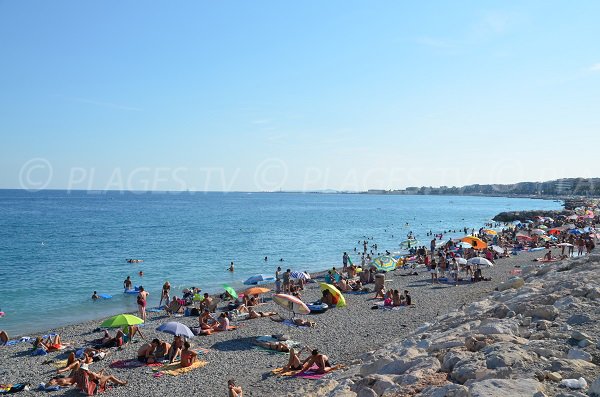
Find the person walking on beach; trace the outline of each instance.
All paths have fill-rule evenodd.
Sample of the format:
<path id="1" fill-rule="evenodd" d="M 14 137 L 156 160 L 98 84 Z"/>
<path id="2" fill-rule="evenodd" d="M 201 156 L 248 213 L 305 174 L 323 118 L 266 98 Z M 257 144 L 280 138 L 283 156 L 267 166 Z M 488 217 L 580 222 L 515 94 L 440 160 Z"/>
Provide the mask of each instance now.
<path id="1" fill-rule="evenodd" d="M 285 273 L 283 275 L 283 289 L 284 293 L 289 293 L 290 289 L 290 284 L 291 270 L 289 269 L 287 269 Z"/>
<path id="2" fill-rule="evenodd" d="M 145 323 L 146 321 L 146 308 L 147 298 L 149 294 L 148 292 L 144 290 L 143 286 L 139 286 L 139 292 L 137 298 L 138 309 L 140 314 L 140 316 Z"/>
<path id="3" fill-rule="evenodd" d="M 171 287 L 169 281 L 167 280 L 164 284 L 162 288 L 161 299 L 160 297 L 159 308 L 162 304 L 163 300 L 165 301 L 165 306 L 168 306 L 170 298 L 170 289 Z"/>
<path id="4" fill-rule="evenodd" d="M 343 272 L 347 272 L 348 262 L 349 257 L 346 251 L 345 253 L 344 251 L 342 260 L 343 264 Z"/>
<path id="5" fill-rule="evenodd" d="M 275 283 L 276 293 L 280 293 L 281 291 L 281 267 L 277 267 L 277 269 L 275 273 Z"/>
<path id="6" fill-rule="evenodd" d="M 439 284 L 438 277 L 438 268 L 435 259 L 431 260 L 430 269 L 432 284 Z"/>

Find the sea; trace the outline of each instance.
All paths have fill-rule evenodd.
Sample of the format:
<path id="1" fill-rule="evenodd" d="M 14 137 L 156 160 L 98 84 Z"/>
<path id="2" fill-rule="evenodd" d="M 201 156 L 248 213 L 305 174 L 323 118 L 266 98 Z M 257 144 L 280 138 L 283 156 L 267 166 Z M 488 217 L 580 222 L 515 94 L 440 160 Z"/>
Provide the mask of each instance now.
<path id="1" fill-rule="evenodd" d="M 561 209 L 561 203 L 548 200 L 494 197 L 292 193 L 100 192 L 44 190 L 35 192 L 19 190 L 0 190 L 0 310 L 5 314 L 0 319 L 0 328 L 12 335 L 25 335 L 87 320 L 100 320 L 111 315 L 137 310 L 135 295 L 123 294 L 123 281 L 127 276 L 150 292 L 148 308 L 159 304 L 162 283 L 168 280 L 174 293 L 181 296 L 181 290 L 194 286 L 211 293 L 222 292 L 223 283 L 240 289 L 248 277 L 261 273 L 273 275 L 276 268 L 314 272 L 341 265 L 343 252 L 348 252 L 356 261 L 364 239 L 369 239 L 369 245 L 377 243 L 379 252 L 400 250 L 400 244 L 411 231 L 426 246 L 431 239 L 426 232 L 444 233 L 444 239 L 462 236 L 464 227 L 479 229 L 500 211 L 543 209 Z M 93 291 L 113 297 L 92 302 Z M 141 263 L 126 263 L 127 258 L 142 259 Z M 234 273 L 227 271 L 231 261 L 236 267 Z"/>

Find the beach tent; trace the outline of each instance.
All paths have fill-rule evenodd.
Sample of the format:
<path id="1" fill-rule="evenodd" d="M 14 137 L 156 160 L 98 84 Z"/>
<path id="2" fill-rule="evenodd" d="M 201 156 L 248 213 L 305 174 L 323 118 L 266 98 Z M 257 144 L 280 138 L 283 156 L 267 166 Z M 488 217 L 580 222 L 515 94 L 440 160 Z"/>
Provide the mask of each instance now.
<path id="1" fill-rule="evenodd" d="M 120 314 L 109 318 L 101 323 L 100 327 L 109 328 L 117 328 L 131 325 L 135 325 L 145 323 L 142 319 L 136 316 L 128 314 Z"/>
<path id="2" fill-rule="evenodd" d="M 246 280 L 244 282 L 245 285 L 254 285 L 265 282 L 274 282 L 275 280 L 274 276 L 270 276 L 265 274 L 257 274 L 250 277 Z"/>
<path id="3" fill-rule="evenodd" d="M 280 306 L 290 311 L 294 314 L 309 314 L 310 310 L 305 303 L 298 298 L 291 295 L 285 294 L 274 294 L 273 297 L 273 301 Z"/>
<path id="4" fill-rule="evenodd" d="M 338 301 L 336 307 L 344 307 L 346 306 L 346 302 L 344 297 L 342 293 L 334 286 L 330 284 L 324 283 L 320 283 L 320 287 L 321 291 L 328 290 L 333 295 L 337 297 Z"/>
<path id="5" fill-rule="evenodd" d="M 191 338 L 195 336 L 192 331 L 185 325 L 178 322 L 168 322 L 163 324 L 156 328 L 157 331 L 159 331 L 171 334 L 175 336 L 183 336 L 187 338 Z"/>
<path id="6" fill-rule="evenodd" d="M 470 244 L 474 247 L 473 248 L 478 250 L 487 248 L 487 243 L 486 243 L 482 240 L 480 238 L 473 236 L 467 236 L 460 239 L 462 240 L 460 241 L 465 242 Z"/>

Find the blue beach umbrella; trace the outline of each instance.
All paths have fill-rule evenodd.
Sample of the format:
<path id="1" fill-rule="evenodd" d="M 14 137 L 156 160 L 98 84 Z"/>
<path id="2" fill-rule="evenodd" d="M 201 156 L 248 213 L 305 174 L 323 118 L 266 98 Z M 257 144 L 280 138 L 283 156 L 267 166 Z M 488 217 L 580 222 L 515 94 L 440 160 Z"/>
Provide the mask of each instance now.
<path id="1" fill-rule="evenodd" d="M 178 322 L 168 322 L 163 324 L 156 328 L 157 331 L 159 331 L 171 334 L 175 336 L 183 336 L 187 338 L 191 338 L 195 336 L 192 331 L 185 325 Z"/>

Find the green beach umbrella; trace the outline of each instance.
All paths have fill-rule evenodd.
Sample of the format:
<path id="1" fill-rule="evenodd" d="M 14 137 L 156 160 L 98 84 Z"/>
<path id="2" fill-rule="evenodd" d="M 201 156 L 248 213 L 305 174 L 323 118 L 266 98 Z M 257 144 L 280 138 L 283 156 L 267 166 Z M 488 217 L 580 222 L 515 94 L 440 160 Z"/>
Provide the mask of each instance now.
<path id="1" fill-rule="evenodd" d="M 100 326 L 107 328 L 115 328 L 132 325 L 141 324 L 144 322 L 142 319 L 136 316 L 128 314 L 120 314 L 109 318 L 103 322 Z"/>
<path id="2" fill-rule="evenodd" d="M 226 284 L 223 284 L 223 287 L 226 292 L 230 294 L 233 298 L 237 299 L 238 297 L 238 296 L 236 292 L 233 288 Z"/>
<path id="3" fill-rule="evenodd" d="M 388 256 L 381 256 L 376 258 L 372 261 L 371 266 L 374 266 L 378 271 L 382 271 L 386 272 L 390 271 L 395 270 L 396 266 L 396 262 L 392 257 Z"/>

